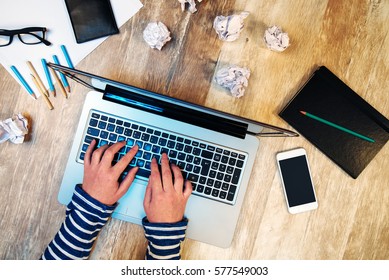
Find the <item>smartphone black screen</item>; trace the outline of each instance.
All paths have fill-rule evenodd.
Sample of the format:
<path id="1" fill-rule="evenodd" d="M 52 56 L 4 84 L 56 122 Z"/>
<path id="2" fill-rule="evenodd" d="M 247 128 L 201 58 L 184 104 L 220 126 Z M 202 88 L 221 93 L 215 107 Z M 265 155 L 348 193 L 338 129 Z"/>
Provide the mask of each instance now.
<path id="1" fill-rule="evenodd" d="M 315 202 L 315 195 L 313 190 L 313 186 L 309 172 L 307 161 L 305 156 L 300 156 L 278 161 L 279 163 L 283 179 L 289 207 L 292 207 L 304 204 Z"/>

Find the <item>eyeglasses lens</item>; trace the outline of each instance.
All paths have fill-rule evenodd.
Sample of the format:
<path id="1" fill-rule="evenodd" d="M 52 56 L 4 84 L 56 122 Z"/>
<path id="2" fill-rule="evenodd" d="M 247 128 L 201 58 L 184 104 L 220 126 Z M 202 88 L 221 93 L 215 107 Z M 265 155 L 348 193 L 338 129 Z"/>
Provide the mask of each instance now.
<path id="1" fill-rule="evenodd" d="M 9 44 L 11 39 L 11 37 L 9 36 L 4 35 L 0 35 L 0 46 L 5 46 Z"/>
<path id="2" fill-rule="evenodd" d="M 37 32 L 22 33 L 18 35 L 20 40 L 24 43 L 27 44 L 38 44 L 42 42 L 42 39 L 40 38 L 44 38 L 44 33 L 41 31 L 35 31 Z"/>

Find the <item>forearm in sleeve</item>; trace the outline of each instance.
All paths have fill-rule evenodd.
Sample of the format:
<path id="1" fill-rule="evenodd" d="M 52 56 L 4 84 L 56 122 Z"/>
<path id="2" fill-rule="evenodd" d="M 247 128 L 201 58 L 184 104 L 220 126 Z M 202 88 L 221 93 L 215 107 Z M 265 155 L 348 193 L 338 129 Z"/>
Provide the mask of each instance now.
<path id="1" fill-rule="evenodd" d="M 148 245 L 146 255 L 146 260 L 177 260 L 181 259 L 180 251 L 181 247 L 181 243 L 185 238 L 185 234 L 187 227 L 188 221 L 185 217 L 181 222 L 171 224 L 169 223 L 149 223 L 146 217 L 142 221 L 145 232 L 145 236 L 148 241 Z"/>
<path id="2" fill-rule="evenodd" d="M 60 229 L 48 246 L 41 257 L 41 259 L 87 259 L 89 256 L 94 243 L 101 229 L 107 222 L 116 206 L 106 206 L 93 198 L 83 191 L 80 185 L 77 185 L 73 194 L 72 201 L 68 204 L 66 212 L 66 217 L 60 228 Z"/>

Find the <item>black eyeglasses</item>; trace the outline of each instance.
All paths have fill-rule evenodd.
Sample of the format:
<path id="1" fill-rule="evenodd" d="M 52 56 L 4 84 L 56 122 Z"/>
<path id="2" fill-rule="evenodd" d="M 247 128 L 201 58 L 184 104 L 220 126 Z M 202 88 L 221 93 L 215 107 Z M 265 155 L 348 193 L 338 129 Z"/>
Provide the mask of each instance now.
<path id="1" fill-rule="evenodd" d="M 17 35 L 20 41 L 25 44 L 29 45 L 33 45 L 42 43 L 48 46 L 52 44 L 49 41 L 45 39 L 45 35 L 47 30 L 45 27 L 30 27 L 26 28 L 13 30 L 10 30 L 0 29 L 0 47 L 2 47 L 7 46 L 11 44 L 15 35 Z"/>

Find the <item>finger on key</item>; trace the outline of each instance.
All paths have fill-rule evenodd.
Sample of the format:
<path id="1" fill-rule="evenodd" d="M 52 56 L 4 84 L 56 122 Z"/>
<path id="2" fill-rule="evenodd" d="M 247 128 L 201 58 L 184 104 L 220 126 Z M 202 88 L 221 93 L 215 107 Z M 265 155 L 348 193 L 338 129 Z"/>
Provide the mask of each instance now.
<path id="1" fill-rule="evenodd" d="M 101 160 L 102 163 L 107 166 L 111 166 L 114 159 L 115 154 L 122 148 L 125 146 L 126 142 L 124 141 L 120 142 L 118 142 L 114 144 L 106 149 Z"/>
<path id="2" fill-rule="evenodd" d="M 161 163 L 161 170 L 162 182 L 164 191 L 172 191 L 173 189 L 173 182 L 172 173 L 170 167 L 168 156 L 164 153 L 162 154 Z"/>
<path id="3" fill-rule="evenodd" d="M 114 169 L 120 174 L 125 170 L 137 153 L 139 149 L 140 148 L 136 145 L 132 147 L 129 152 L 128 152 L 115 164 Z"/>

